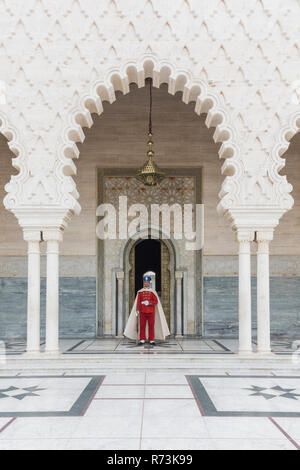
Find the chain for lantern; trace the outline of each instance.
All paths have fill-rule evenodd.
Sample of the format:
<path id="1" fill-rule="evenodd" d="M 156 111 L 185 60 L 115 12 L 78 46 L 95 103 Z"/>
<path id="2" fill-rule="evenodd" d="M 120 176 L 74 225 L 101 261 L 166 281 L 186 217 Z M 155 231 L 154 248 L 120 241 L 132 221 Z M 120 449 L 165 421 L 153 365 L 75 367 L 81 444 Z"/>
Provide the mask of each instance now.
<path id="1" fill-rule="evenodd" d="M 137 173 L 136 177 L 140 181 L 147 186 L 155 186 L 163 180 L 165 176 L 164 171 L 159 168 L 153 160 L 154 156 L 153 143 L 152 136 L 153 138 L 152 127 L 152 78 L 147 80 L 149 83 L 149 94 L 150 98 L 149 109 L 149 117 L 148 136 L 148 140 L 147 144 L 148 148 L 147 152 L 148 160 L 143 166 Z"/>

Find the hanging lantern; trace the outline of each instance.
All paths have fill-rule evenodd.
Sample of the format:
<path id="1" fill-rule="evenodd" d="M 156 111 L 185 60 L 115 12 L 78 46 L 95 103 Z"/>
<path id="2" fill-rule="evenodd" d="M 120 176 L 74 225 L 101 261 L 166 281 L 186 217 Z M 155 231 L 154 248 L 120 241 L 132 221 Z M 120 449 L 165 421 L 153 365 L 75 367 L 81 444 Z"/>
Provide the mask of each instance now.
<path id="1" fill-rule="evenodd" d="M 143 166 L 137 173 L 136 178 L 140 181 L 147 186 L 155 186 L 163 180 L 165 176 L 164 171 L 159 168 L 153 160 L 154 156 L 154 152 L 152 147 L 153 145 L 152 136 L 153 138 L 152 129 L 152 79 L 149 79 L 150 87 L 150 100 L 149 119 L 148 142 L 147 144 L 148 148 L 147 154 L 148 160 Z"/>

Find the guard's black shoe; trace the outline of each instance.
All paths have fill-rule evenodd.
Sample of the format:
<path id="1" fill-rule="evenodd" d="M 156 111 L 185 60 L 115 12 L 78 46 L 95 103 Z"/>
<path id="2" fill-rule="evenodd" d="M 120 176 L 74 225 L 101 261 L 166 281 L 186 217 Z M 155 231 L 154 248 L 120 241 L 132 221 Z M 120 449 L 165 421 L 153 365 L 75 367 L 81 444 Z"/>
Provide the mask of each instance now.
<path id="1" fill-rule="evenodd" d="M 155 346 L 155 341 L 150 341 L 150 345 L 153 346 Z"/>
<path id="2" fill-rule="evenodd" d="M 140 340 L 138 344 L 139 346 L 144 345 L 145 345 L 145 341 L 144 340 Z"/>

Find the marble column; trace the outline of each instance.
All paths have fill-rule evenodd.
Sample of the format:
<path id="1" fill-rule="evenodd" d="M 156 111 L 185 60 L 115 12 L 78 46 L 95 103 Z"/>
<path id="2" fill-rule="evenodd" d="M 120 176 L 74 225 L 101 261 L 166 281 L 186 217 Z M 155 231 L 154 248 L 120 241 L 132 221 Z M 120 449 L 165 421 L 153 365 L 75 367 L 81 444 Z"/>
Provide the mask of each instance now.
<path id="1" fill-rule="evenodd" d="M 239 354 L 248 354 L 252 353 L 252 333 L 251 310 L 251 243 L 254 239 L 254 232 L 250 230 L 238 230 L 237 234 L 237 238 L 239 245 Z"/>
<path id="2" fill-rule="evenodd" d="M 24 229 L 24 240 L 27 241 L 28 247 L 28 282 L 27 305 L 27 345 L 26 350 L 28 354 L 40 353 L 40 252 L 41 232 L 38 230 L 30 230 Z"/>
<path id="3" fill-rule="evenodd" d="M 183 334 L 182 310 L 182 290 L 183 272 L 181 271 L 175 271 L 176 287 L 176 336 L 182 336 Z"/>
<path id="4" fill-rule="evenodd" d="M 62 232 L 58 229 L 50 229 L 43 232 L 43 238 L 47 243 L 47 271 L 46 294 L 46 343 L 45 352 L 49 354 L 59 354 L 59 244 L 62 240 Z"/>
<path id="5" fill-rule="evenodd" d="M 256 236 L 257 248 L 257 352 L 263 354 L 271 354 L 270 328 L 270 296 L 269 273 L 269 245 L 273 238 L 273 230 L 266 230 L 262 231 L 258 231 Z"/>
<path id="6" fill-rule="evenodd" d="M 120 271 L 116 273 L 117 281 L 117 290 L 118 302 L 117 306 L 118 312 L 117 331 L 117 335 L 121 337 L 123 334 L 124 329 L 123 320 L 123 302 L 124 282 L 124 271 Z"/>

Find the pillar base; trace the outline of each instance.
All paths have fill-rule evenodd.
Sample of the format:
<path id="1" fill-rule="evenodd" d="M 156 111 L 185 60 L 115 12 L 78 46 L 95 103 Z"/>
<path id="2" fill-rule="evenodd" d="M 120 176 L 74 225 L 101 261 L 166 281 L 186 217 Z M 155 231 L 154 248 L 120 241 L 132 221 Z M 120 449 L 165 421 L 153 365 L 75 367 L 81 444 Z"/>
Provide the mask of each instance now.
<path id="1" fill-rule="evenodd" d="M 42 354 L 40 350 L 27 350 L 29 351 L 25 351 L 24 354 L 24 355 L 29 356 L 35 356 L 40 355 Z"/>
<path id="2" fill-rule="evenodd" d="M 238 355 L 245 355 L 245 356 L 249 355 L 253 355 L 253 350 L 238 350 Z"/>
<path id="3" fill-rule="evenodd" d="M 273 356 L 274 354 L 271 350 L 265 351 L 261 350 L 263 351 L 258 350 L 256 353 L 256 354 L 261 355 L 269 356 Z"/>
<path id="4" fill-rule="evenodd" d="M 45 351 L 43 354 L 47 356 L 59 356 L 61 355 L 61 351 L 59 350 L 56 350 L 52 351 Z"/>

